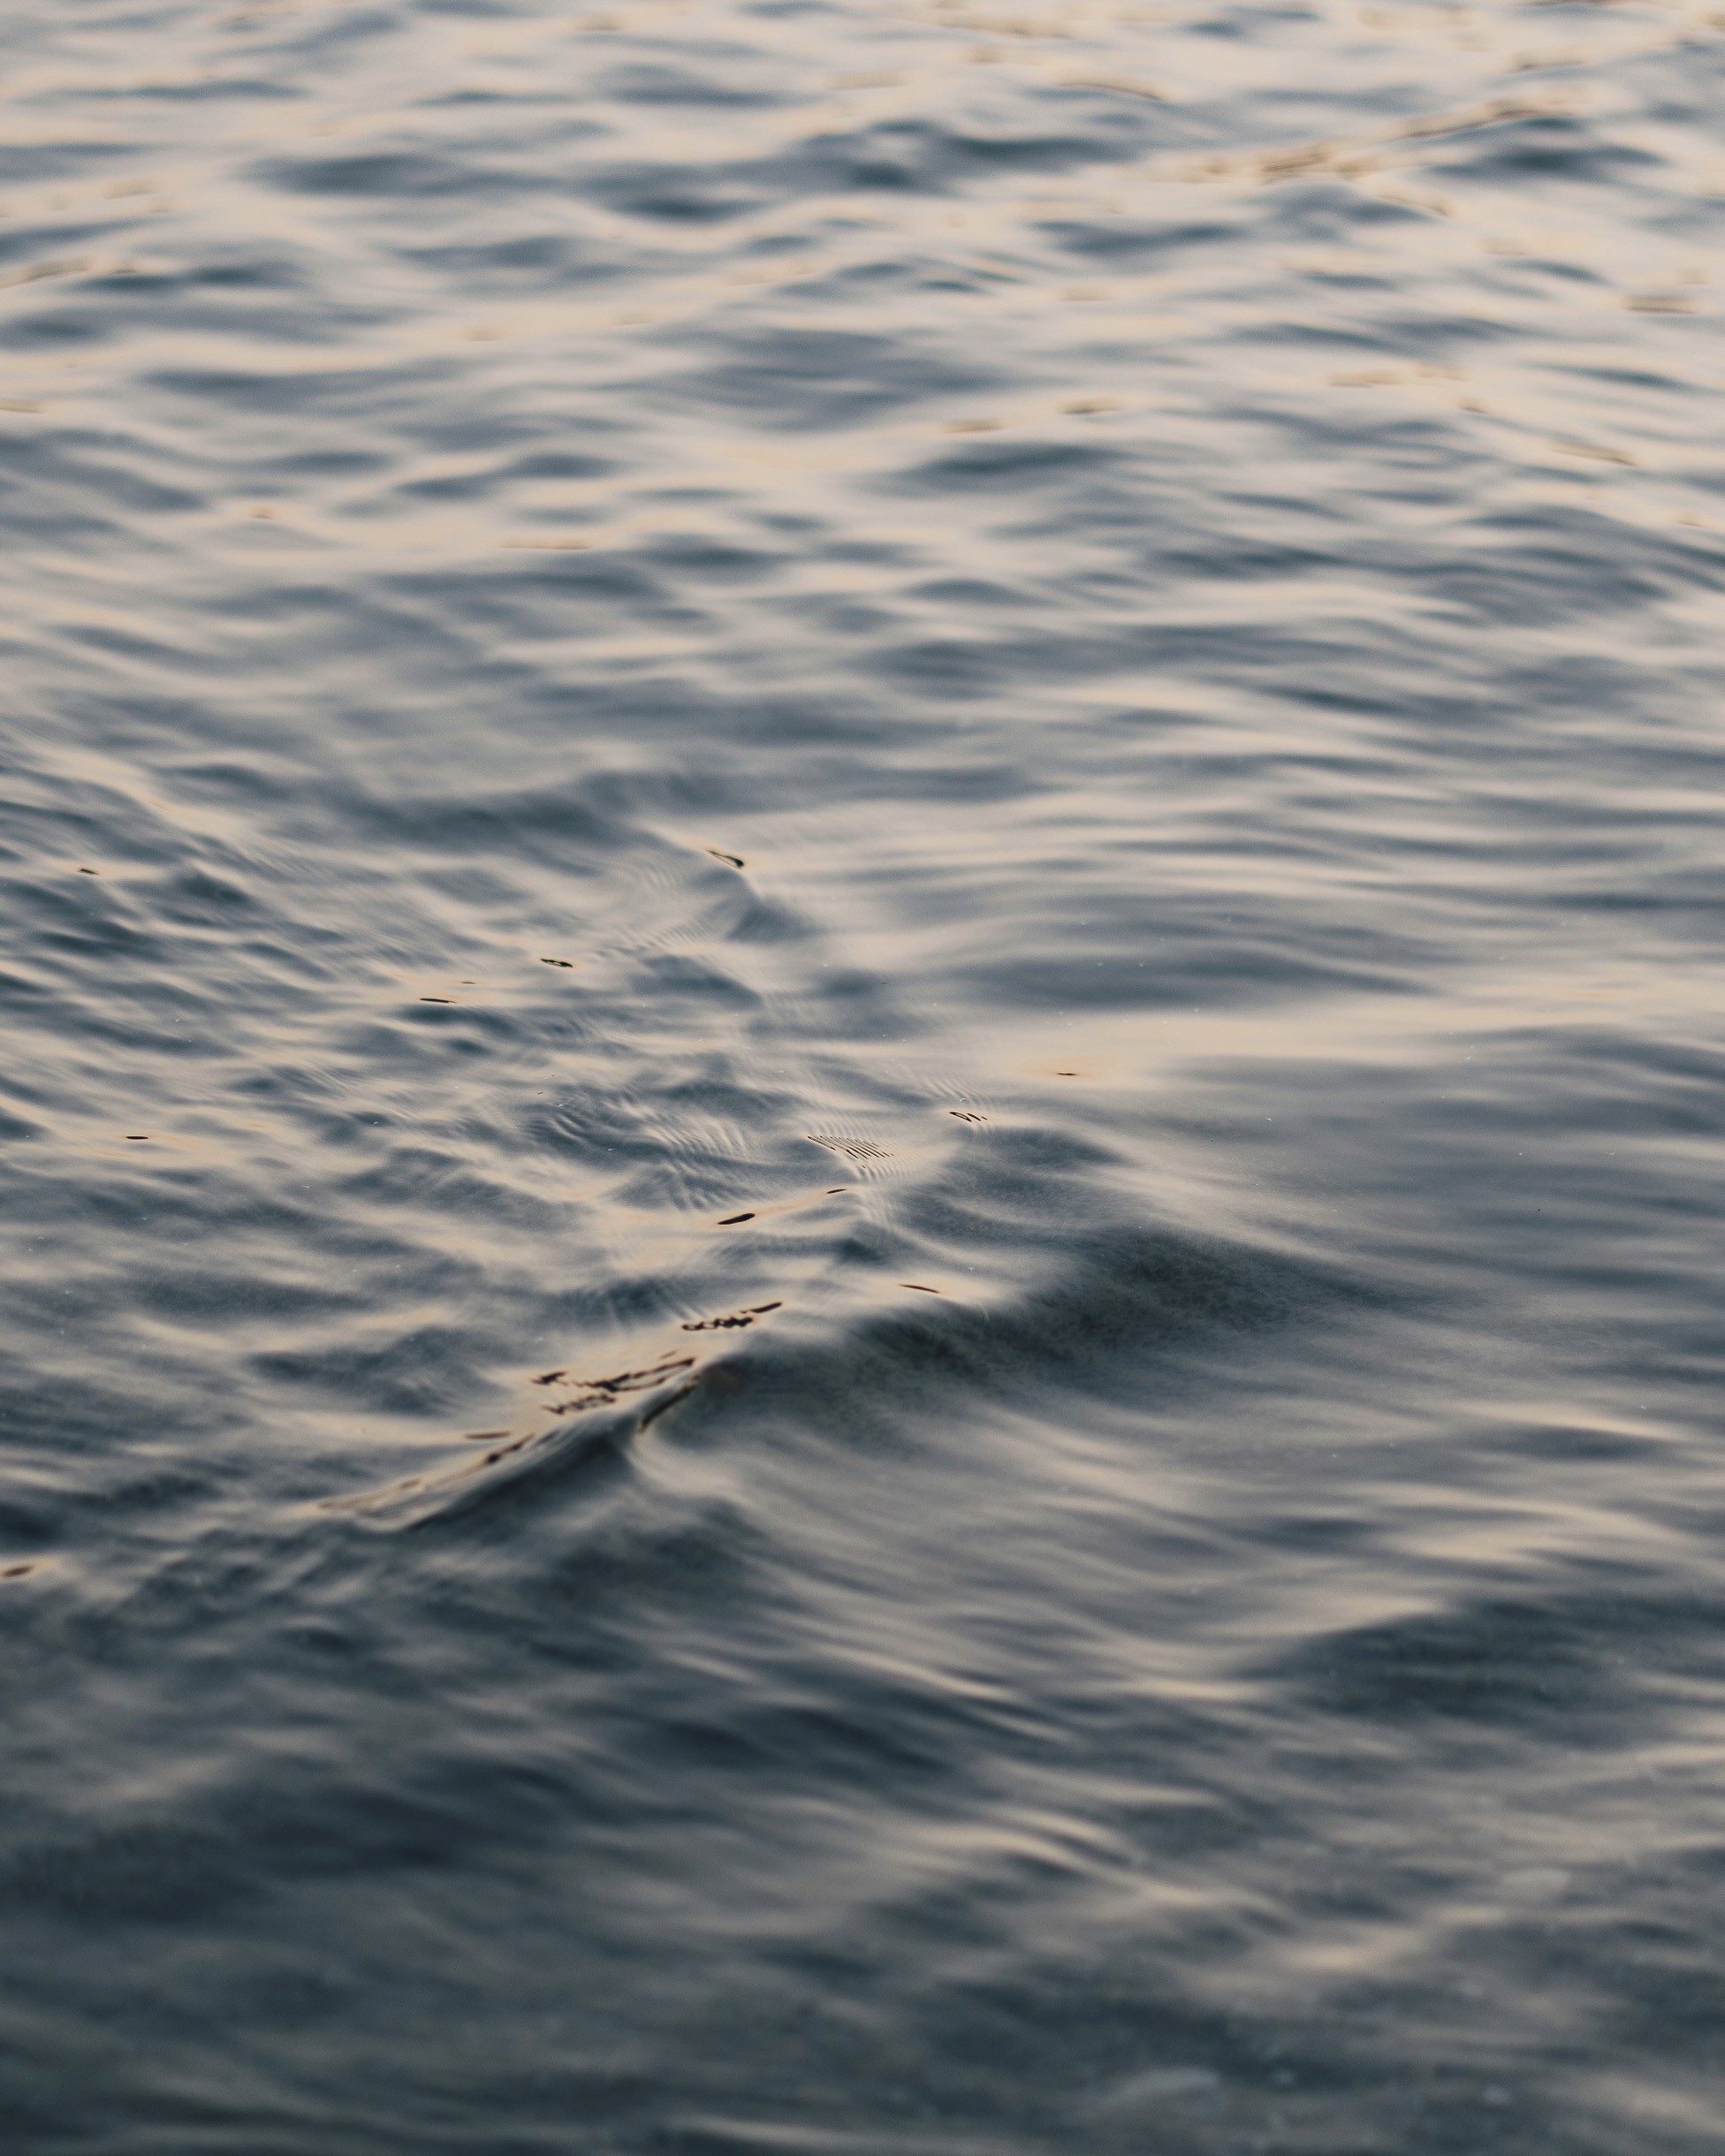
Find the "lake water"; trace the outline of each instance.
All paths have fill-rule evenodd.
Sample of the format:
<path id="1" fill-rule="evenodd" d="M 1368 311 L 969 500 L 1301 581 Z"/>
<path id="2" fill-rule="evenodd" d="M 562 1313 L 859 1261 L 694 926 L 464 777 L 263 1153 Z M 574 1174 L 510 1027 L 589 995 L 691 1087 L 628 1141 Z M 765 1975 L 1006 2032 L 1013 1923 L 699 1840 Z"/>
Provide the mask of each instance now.
<path id="1" fill-rule="evenodd" d="M 1101 0 L 626 0 L 601 13 L 530 0 L 4 0 L 0 159 L 0 462 L 4 531 L 0 1112 L 0 2120 L 22 2156 L 1702 2156 L 1725 2114 L 1725 15 L 1703 4 L 1103 4 Z"/>

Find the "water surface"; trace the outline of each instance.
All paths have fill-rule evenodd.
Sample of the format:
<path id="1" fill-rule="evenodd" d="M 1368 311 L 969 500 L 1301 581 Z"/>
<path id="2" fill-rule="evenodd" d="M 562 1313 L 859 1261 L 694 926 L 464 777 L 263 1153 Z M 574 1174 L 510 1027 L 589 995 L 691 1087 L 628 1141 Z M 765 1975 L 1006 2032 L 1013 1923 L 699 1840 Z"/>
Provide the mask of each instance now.
<path id="1" fill-rule="evenodd" d="M 0 2108 L 11 2147 L 108 2156 L 1700 2156 L 1725 2105 L 1725 1474 L 1719 1461 L 1725 445 L 1719 421 L 1725 18 L 1695 4 L 754 4 L 3 0 L 0 469 L 5 522 L 0 1474 Z"/>

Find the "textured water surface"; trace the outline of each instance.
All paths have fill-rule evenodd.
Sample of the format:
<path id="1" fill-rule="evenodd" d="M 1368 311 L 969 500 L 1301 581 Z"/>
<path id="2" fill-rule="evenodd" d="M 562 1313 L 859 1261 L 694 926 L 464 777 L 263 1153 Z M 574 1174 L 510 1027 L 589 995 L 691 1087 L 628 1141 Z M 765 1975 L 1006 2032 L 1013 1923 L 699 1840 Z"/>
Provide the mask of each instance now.
<path id="1" fill-rule="evenodd" d="M 626 0 L 611 11 L 410 0 L 0 4 L 0 2113 L 9 2149 L 109 2156 L 1701 2156 L 1725 2112 L 1725 1378 L 1721 346 L 1725 17 L 1702 4 L 1108 5 L 1095 0 Z"/>

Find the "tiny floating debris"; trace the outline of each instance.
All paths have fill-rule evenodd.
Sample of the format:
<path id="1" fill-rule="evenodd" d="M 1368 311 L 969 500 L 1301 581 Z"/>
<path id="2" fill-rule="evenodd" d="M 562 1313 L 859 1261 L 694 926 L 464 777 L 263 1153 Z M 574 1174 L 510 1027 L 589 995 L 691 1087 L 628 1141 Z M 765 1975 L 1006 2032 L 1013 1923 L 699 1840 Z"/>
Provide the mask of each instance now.
<path id="1" fill-rule="evenodd" d="M 721 850 L 709 847 L 704 850 L 712 857 L 726 862 L 740 870 L 744 869 L 745 862 L 742 858 Z"/>
<path id="2" fill-rule="evenodd" d="M 11 1579 L 27 1575 L 36 1569 L 32 1563 L 24 1562 L 12 1565 L 0 1571 L 0 1578 Z"/>
<path id="3" fill-rule="evenodd" d="M 149 1142 L 149 1134 L 124 1134 L 127 1142 Z"/>
<path id="4" fill-rule="evenodd" d="M 695 1367 L 695 1358 L 691 1355 L 665 1357 L 658 1363 L 644 1370 L 624 1372 L 613 1377 L 581 1381 L 591 1389 L 603 1393 L 617 1393 L 641 1390 L 660 1381 L 668 1376 Z"/>
<path id="5" fill-rule="evenodd" d="M 920 1292 L 939 1294 L 944 1291 L 920 1283 L 900 1282 L 901 1287 Z"/>
<path id="6" fill-rule="evenodd" d="M 695 1332 L 745 1328 L 753 1325 L 758 1317 L 783 1307 L 782 1302 L 774 1302 L 764 1305 L 750 1307 L 736 1312 L 703 1320 L 683 1321 L 680 1330 Z"/>
<path id="7" fill-rule="evenodd" d="M 455 999 L 427 995 L 417 999 L 423 1003 L 430 1003 L 449 1006 L 454 1003 Z"/>
<path id="8" fill-rule="evenodd" d="M 75 872 L 93 877 L 98 876 L 100 872 L 91 868 L 80 866 Z"/>
<path id="9" fill-rule="evenodd" d="M 980 1124 L 987 1122 L 989 1119 L 980 1112 L 965 1110 L 952 1109 L 947 1112 L 953 1118 L 969 1124 Z"/>
<path id="10" fill-rule="evenodd" d="M 557 958 L 541 956 L 539 962 L 552 967 L 566 969 L 574 969 L 574 962 Z"/>
<path id="11" fill-rule="evenodd" d="M 724 1226 L 737 1225 L 752 1220 L 757 1217 L 753 1211 L 747 1211 L 718 1220 L 718 1225 Z"/>
<path id="12" fill-rule="evenodd" d="M 581 1389 L 574 1398 L 556 1404 L 550 1412 L 560 1416 L 615 1403 L 624 1394 L 652 1390 L 670 1378 L 696 1367 L 694 1355 L 667 1357 L 647 1369 L 624 1372 L 607 1378 L 576 1380 Z"/>
<path id="13" fill-rule="evenodd" d="M 488 1431 L 463 1433 L 464 1441 L 494 1443 L 507 1439 L 511 1433 L 507 1431 Z"/>

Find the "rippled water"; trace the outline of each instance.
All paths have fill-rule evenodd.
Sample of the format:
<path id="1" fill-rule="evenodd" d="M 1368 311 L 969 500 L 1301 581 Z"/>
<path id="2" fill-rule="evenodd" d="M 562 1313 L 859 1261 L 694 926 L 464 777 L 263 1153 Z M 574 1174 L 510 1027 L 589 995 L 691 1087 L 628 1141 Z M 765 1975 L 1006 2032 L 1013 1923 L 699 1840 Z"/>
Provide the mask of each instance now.
<path id="1" fill-rule="evenodd" d="M 0 163 L 0 426 L 5 528 L 4 1098 L 0 2107 L 10 2147 L 150 2156 L 1018 2156 L 1699 2155 L 1725 2104 L 1725 1469 L 1721 1469 L 1721 344 L 1725 16 L 1693 5 L 749 4 L 9 0 Z"/>

